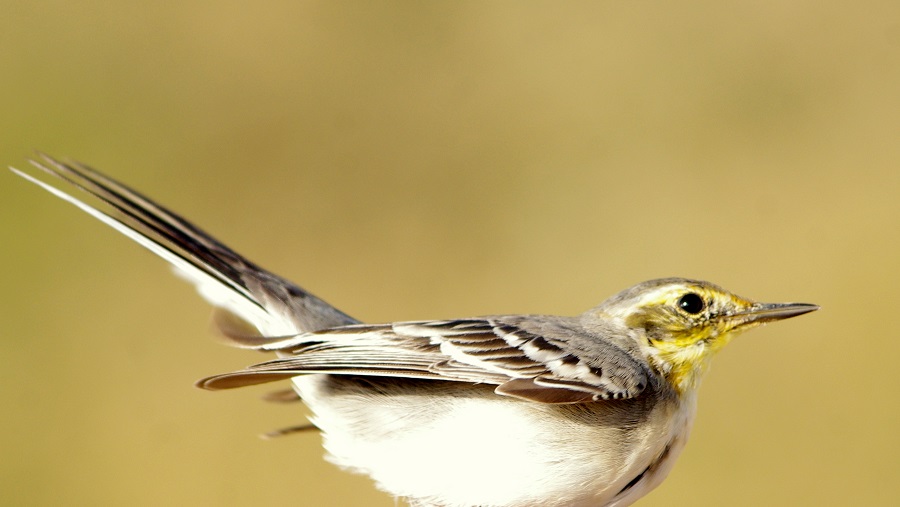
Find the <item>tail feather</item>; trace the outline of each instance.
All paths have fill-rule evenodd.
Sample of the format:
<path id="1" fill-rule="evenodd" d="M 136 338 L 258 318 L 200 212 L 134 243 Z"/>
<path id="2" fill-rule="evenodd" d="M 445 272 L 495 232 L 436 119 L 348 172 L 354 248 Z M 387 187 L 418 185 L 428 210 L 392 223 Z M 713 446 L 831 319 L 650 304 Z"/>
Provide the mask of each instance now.
<path id="1" fill-rule="evenodd" d="M 260 332 L 260 341 L 267 337 L 281 337 L 359 322 L 294 284 L 257 266 L 181 217 L 157 204 L 148 198 L 86 166 L 75 162 L 64 163 L 39 153 L 40 160 L 30 161 L 34 167 L 68 184 L 86 194 L 78 197 L 24 171 L 12 168 L 13 172 L 76 206 L 140 244 L 172 264 L 178 274 L 192 282 L 207 301 L 255 327 Z M 232 337 L 236 345 L 251 337 L 234 332 L 241 327 L 234 319 L 226 319 L 228 332 L 241 335 Z"/>

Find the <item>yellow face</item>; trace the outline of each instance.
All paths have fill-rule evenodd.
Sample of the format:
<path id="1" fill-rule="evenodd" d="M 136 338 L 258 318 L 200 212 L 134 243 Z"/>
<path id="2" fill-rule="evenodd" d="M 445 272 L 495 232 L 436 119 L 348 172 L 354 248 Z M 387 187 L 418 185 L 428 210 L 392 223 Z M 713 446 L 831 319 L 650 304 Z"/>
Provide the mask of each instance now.
<path id="1" fill-rule="evenodd" d="M 718 348 L 728 340 L 731 332 L 741 325 L 741 321 L 732 317 L 749 311 L 756 303 L 730 293 L 710 284 L 689 282 L 667 284 L 649 292 L 634 302 L 633 311 L 626 317 L 625 322 L 628 327 L 644 329 L 651 343 L 658 348 L 684 348 L 702 343 L 708 346 Z"/>
<path id="2" fill-rule="evenodd" d="M 646 336 L 648 353 L 655 366 L 680 389 L 694 386 L 711 356 L 740 332 L 767 322 L 791 317 L 817 309 L 815 305 L 791 303 L 777 304 L 758 303 L 736 295 L 708 282 L 673 278 L 644 282 L 622 292 L 600 305 L 596 310 L 609 316 L 620 319 L 627 327 L 641 331 L 641 335 Z"/>

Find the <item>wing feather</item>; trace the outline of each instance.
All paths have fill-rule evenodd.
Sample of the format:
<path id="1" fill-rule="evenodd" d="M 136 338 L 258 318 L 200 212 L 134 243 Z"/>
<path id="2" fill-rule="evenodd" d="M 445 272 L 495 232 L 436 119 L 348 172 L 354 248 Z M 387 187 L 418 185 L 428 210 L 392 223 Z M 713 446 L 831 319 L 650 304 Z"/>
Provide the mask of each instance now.
<path id="1" fill-rule="evenodd" d="M 504 316 L 453 321 L 428 321 L 373 325 L 353 325 L 304 334 L 265 346 L 265 350 L 274 350 L 284 357 L 250 366 L 246 369 L 202 379 L 197 385 L 207 389 L 224 389 L 311 373 L 387 376 L 492 384 L 499 394 L 547 403 L 578 403 L 603 399 L 622 399 L 638 395 L 646 384 L 646 372 L 638 369 L 630 373 L 634 381 L 624 386 L 604 376 L 602 368 L 589 366 L 567 350 L 565 336 L 544 336 L 503 321 Z M 560 317 L 530 316 L 537 323 Z M 609 362 L 622 363 L 621 359 L 610 355 Z"/>

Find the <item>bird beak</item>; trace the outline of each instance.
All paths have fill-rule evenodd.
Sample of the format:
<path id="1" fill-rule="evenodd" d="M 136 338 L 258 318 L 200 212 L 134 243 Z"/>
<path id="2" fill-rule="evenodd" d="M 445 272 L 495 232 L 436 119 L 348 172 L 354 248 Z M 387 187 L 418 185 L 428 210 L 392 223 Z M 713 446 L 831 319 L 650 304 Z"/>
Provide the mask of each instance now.
<path id="1" fill-rule="evenodd" d="M 755 303 L 747 309 L 741 312 L 730 315 L 726 317 L 732 326 L 732 329 L 758 325 L 774 321 L 786 319 L 808 313 L 819 309 L 818 305 L 802 303 Z"/>

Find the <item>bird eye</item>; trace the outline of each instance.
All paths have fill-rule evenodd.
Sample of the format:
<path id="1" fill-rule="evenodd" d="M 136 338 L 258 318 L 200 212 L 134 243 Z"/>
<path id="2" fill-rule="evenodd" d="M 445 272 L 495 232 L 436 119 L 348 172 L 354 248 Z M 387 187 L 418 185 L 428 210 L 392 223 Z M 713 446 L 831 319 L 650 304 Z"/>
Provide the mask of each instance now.
<path id="1" fill-rule="evenodd" d="M 698 295 L 694 293 L 686 293 L 678 301 L 678 307 L 690 314 L 698 314 L 705 308 L 705 301 Z"/>

